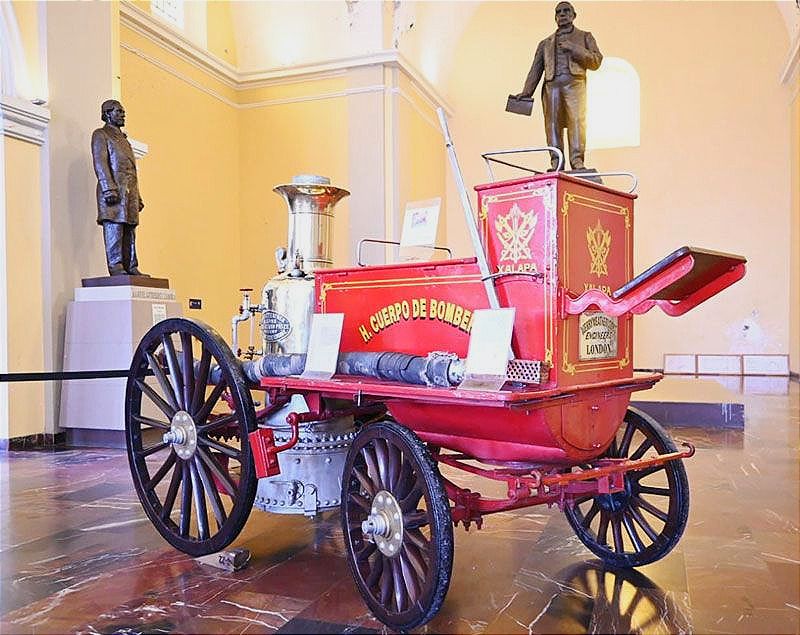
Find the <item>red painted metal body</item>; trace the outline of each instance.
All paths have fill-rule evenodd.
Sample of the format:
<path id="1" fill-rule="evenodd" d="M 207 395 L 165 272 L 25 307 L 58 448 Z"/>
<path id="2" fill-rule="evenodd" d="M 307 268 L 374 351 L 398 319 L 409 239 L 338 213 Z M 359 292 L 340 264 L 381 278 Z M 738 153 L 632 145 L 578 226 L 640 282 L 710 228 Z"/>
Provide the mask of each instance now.
<path id="1" fill-rule="evenodd" d="M 477 460 L 490 465 L 525 464 L 524 475 L 511 468 L 475 472 L 509 482 L 509 498 L 495 502 L 446 482 L 455 521 L 479 521 L 481 514 L 541 503 L 564 505 L 579 495 L 621 491 L 623 471 L 643 468 L 646 461 L 670 461 L 691 456 L 691 452 L 619 463 L 599 460 L 615 436 L 634 392 L 649 388 L 662 377 L 658 374 L 634 375 L 632 317 L 657 305 L 669 315 L 680 315 L 744 276 L 744 258 L 683 248 L 633 280 L 633 204 L 636 197 L 558 173 L 477 186 L 479 232 L 501 307 L 516 307 L 512 346 L 516 359 L 542 361 L 550 371 L 544 383 L 489 392 L 407 385 L 339 375 L 327 381 L 275 376 L 261 380 L 273 401 L 298 392 L 321 404 L 324 398 L 352 400 L 360 407 L 382 406 L 398 421 L 431 445 L 438 460 L 474 472 L 460 459 Z M 466 357 L 474 310 L 490 307 L 476 258 L 455 260 L 316 271 L 317 312 L 344 314 L 341 351 L 395 351 L 421 355 L 444 350 Z M 556 479 L 566 469 L 590 462 L 596 467 Z M 323 416 L 322 410 L 305 416 Z"/>
<path id="2" fill-rule="evenodd" d="M 583 360 L 578 348 L 581 317 L 562 314 L 561 292 L 577 295 L 590 287 L 609 292 L 632 278 L 632 196 L 562 175 L 550 174 L 477 187 L 480 232 L 501 305 L 517 308 L 512 345 L 516 358 L 542 361 L 552 368 L 547 383 L 525 394 L 526 407 L 504 407 L 506 393 L 491 393 L 490 398 L 477 404 L 471 394 L 460 395 L 450 403 L 439 403 L 427 387 L 421 395 L 411 388 L 395 399 L 385 395 L 390 413 L 426 441 L 489 461 L 525 460 L 568 465 L 602 454 L 622 420 L 631 391 L 651 386 L 656 375 L 633 383 L 631 315 L 616 318 L 615 354 Z M 391 350 L 424 355 L 433 350 L 445 350 L 466 356 L 473 311 L 490 306 L 475 258 L 437 262 L 321 271 L 316 273 L 318 311 L 345 313 L 341 350 L 356 351 Z M 586 229 L 596 232 L 602 253 L 592 257 Z M 608 382 L 618 383 L 610 388 L 601 387 Z"/>

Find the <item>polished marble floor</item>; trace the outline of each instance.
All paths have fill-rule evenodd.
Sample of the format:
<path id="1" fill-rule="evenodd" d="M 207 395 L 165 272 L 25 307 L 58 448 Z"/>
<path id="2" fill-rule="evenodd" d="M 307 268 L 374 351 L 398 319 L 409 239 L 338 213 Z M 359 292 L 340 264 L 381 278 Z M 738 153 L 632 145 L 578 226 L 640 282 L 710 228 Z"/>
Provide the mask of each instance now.
<path id="1" fill-rule="evenodd" d="M 420 632 L 439 633 L 574 633 L 590 632 L 697 633 L 800 633 L 800 488 L 798 384 L 792 383 L 787 394 L 732 395 L 746 406 L 745 430 L 672 429 L 674 438 L 695 442 L 698 452 L 687 464 L 693 502 L 687 530 L 678 547 L 663 560 L 637 570 L 618 572 L 604 569 L 578 541 L 557 509 L 538 508 L 488 517 L 481 531 L 457 529 L 453 579 L 441 613 Z M 344 560 L 341 531 L 335 513 L 313 520 L 254 512 L 235 545 L 249 548 L 254 555 L 248 567 L 233 574 L 199 563 L 167 546 L 145 518 L 131 485 L 125 453 L 116 449 L 0 453 L 0 633 L 261 633 L 380 632 L 382 628 L 360 600 Z"/>

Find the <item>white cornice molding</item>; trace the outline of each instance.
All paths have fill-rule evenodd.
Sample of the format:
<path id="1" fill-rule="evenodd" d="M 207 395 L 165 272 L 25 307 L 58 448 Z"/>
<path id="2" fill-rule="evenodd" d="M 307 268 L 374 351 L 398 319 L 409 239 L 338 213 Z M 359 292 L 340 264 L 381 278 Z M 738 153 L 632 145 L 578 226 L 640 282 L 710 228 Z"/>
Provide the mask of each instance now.
<path id="1" fill-rule="evenodd" d="M 40 146 L 44 143 L 47 129 L 50 119 L 50 111 L 46 108 L 17 97 L 2 94 L 0 98 L 0 110 L 2 110 L 2 117 L 3 135 Z"/>
<path id="2" fill-rule="evenodd" d="M 202 84 L 187 76 L 178 70 L 138 49 L 122 42 L 121 48 L 145 60 L 160 69 L 172 75 L 178 79 L 207 94 L 233 108 L 238 108 L 239 105 L 225 96 L 212 89 L 208 88 Z"/>
<path id="3" fill-rule="evenodd" d="M 403 55 L 396 50 L 391 49 L 373 53 L 330 60 L 297 65 L 283 68 L 238 73 L 239 80 L 237 88 L 241 90 L 255 89 L 291 83 L 340 77 L 350 70 L 372 66 L 381 66 L 396 67 L 408 77 L 425 100 L 435 109 L 439 106 L 443 107 L 448 115 L 452 115 L 453 109 L 431 84 L 425 79 Z"/>
<path id="4" fill-rule="evenodd" d="M 123 0 L 120 4 L 120 24 L 143 36 L 169 51 L 188 63 L 199 68 L 219 81 L 232 88 L 238 88 L 239 79 L 237 70 L 234 66 L 201 48 L 157 18 L 137 7 L 128 0 Z"/>
<path id="5" fill-rule="evenodd" d="M 145 143 L 128 137 L 128 140 L 132 148 L 134 155 L 137 160 L 143 159 L 147 154 L 149 150 L 149 146 Z"/>
<path id="6" fill-rule="evenodd" d="M 435 108 L 439 106 L 443 107 L 448 115 L 452 115 L 453 109 L 438 92 L 414 67 L 404 56 L 394 49 L 337 59 L 301 64 L 294 66 L 241 72 L 232 65 L 196 45 L 161 21 L 135 6 L 128 0 L 120 2 L 120 20 L 122 24 L 224 84 L 239 91 L 343 76 L 349 70 L 371 66 L 395 66 L 407 75 L 423 97 Z M 133 52 L 167 70 L 165 66 L 143 52 L 123 44 L 123 48 Z M 219 98 L 233 106 L 229 100 L 208 89 L 201 89 Z M 168 69 L 175 75 L 176 69 Z"/>

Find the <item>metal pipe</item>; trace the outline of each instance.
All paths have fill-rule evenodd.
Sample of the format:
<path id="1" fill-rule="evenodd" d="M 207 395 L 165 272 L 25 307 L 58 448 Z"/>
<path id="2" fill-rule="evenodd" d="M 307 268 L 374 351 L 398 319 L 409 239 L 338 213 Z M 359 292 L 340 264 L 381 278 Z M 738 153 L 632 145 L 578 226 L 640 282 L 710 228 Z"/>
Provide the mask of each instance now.
<path id="1" fill-rule="evenodd" d="M 449 158 L 459 193 L 474 252 L 484 284 L 489 302 L 490 308 L 495 309 L 500 308 L 499 300 L 493 282 L 489 277 L 491 273 L 489 269 L 488 262 L 479 238 L 479 233 L 477 225 L 455 151 L 454 145 L 451 139 L 445 114 L 443 108 L 439 107 L 437 112 L 444 137 Z"/>
<path id="2" fill-rule="evenodd" d="M 458 189 L 471 241 L 481 276 L 487 295 L 489 306 L 492 310 L 500 308 L 500 303 L 485 253 L 480 241 L 477 223 L 472 208 L 449 131 L 445 113 L 442 107 L 438 107 L 437 113 L 445 140 L 447 151 Z M 514 358 L 513 344 L 509 344 L 509 360 Z"/>

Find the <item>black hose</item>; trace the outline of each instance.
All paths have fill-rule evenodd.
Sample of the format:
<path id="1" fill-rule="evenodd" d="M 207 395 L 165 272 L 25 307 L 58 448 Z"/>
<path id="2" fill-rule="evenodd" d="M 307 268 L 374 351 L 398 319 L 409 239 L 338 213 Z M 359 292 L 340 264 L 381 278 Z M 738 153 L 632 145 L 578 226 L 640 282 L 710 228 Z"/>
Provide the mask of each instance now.
<path id="1" fill-rule="evenodd" d="M 463 361 L 453 354 L 443 353 L 432 353 L 425 357 L 395 352 L 346 352 L 340 354 L 337 365 L 337 374 L 371 377 L 386 380 L 421 385 L 429 385 L 446 387 L 459 384 L 463 378 Z M 249 381 L 258 384 L 263 377 L 298 375 L 303 372 L 306 361 L 306 354 L 292 354 L 288 355 L 267 355 L 255 360 L 241 362 L 241 369 Z M 215 367 L 211 373 L 211 383 L 219 381 L 219 371 Z"/>

